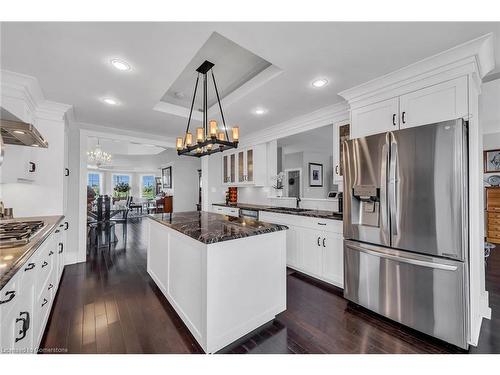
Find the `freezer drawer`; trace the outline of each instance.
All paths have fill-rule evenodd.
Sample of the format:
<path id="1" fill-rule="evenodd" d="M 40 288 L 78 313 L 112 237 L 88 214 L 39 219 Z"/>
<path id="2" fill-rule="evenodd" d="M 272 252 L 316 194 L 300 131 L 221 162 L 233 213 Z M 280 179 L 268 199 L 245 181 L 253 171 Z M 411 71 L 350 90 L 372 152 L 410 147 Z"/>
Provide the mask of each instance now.
<path id="1" fill-rule="evenodd" d="M 463 348 L 467 348 L 466 331 L 467 333 L 466 320 L 467 302 L 464 291 L 464 262 L 426 256 L 345 240 L 344 245 L 344 264 L 345 268 L 344 297 L 349 300 L 407 326 Z"/>

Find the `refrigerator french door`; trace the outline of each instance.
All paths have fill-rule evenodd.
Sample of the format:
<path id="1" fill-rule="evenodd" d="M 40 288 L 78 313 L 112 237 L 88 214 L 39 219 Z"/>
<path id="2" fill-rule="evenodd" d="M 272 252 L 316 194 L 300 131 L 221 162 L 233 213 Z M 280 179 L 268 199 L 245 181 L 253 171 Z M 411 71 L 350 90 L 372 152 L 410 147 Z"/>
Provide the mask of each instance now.
<path id="1" fill-rule="evenodd" d="M 344 295 L 347 299 L 408 326 L 463 348 L 467 348 L 467 256 L 468 252 L 467 167 L 467 125 L 462 119 L 399 130 L 344 142 L 344 263 L 345 268 Z"/>

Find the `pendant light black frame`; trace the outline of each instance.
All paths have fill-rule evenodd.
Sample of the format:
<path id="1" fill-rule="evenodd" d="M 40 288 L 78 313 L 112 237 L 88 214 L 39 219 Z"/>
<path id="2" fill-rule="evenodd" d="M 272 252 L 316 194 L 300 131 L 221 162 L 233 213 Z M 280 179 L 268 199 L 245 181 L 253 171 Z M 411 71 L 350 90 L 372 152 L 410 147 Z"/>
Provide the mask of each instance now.
<path id="1" fill-rule="evenodd" d="M 178 155 L 182 155 L 200 157 L 231 149 L 238 147 L 238 140 L 230 142 L 229 139 L 228 132 L 217 86 L 214 74 L 212 69 L 214 65 L 212 62 L 205 60 L 196 70 L 198 73 L 195 85 L 188 121 L 186 130 L 183 141 L 183 148 L 178 151 Z M 220 111 L 226 140 L 221 140 L 217 138 L 217 134 L 214 136 L 209 136 L 208 121 L 208 81 L 207 76 L 209 72 L 211 73 L 218 104 Z M 201 73 L 203 80 L 203 126 L 204 140 L 199 143 L 196 139 L 196 133 L 192 135 L 193 145 L 189 146 L 186 144 L 188 131 L 189 132 L 196 95 Z M 212 145 L 212 149 L 200 152 L 197 152 L 197 149 L 202 149 L 208 145 Z"/>

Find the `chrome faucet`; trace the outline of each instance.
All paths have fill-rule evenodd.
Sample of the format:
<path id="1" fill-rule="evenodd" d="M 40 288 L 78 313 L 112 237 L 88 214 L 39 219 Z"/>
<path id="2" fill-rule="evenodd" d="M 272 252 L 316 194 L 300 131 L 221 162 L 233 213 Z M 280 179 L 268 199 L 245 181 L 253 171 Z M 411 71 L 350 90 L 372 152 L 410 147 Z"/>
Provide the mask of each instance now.
<path id="1" fill-rule="evenodd" d="M 296 198 L 296 208 L 299 209 L 300 207 L 301 198 L 298 196 Z"/>

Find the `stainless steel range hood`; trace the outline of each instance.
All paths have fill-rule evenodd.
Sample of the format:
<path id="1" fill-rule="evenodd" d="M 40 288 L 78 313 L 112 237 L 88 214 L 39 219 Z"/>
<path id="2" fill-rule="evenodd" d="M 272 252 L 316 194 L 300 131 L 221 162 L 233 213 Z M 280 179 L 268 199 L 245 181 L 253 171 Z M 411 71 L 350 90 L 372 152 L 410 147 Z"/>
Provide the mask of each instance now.
<path id="1" fill-rule="evenodd" d="M 5 144 L 9 144 L 34 147 L 46 148 L 48 147 L 48 143 L 33 125 L 22 121 L 5 109 L 0 107 L 0 121 L 1 135 Z"/>

